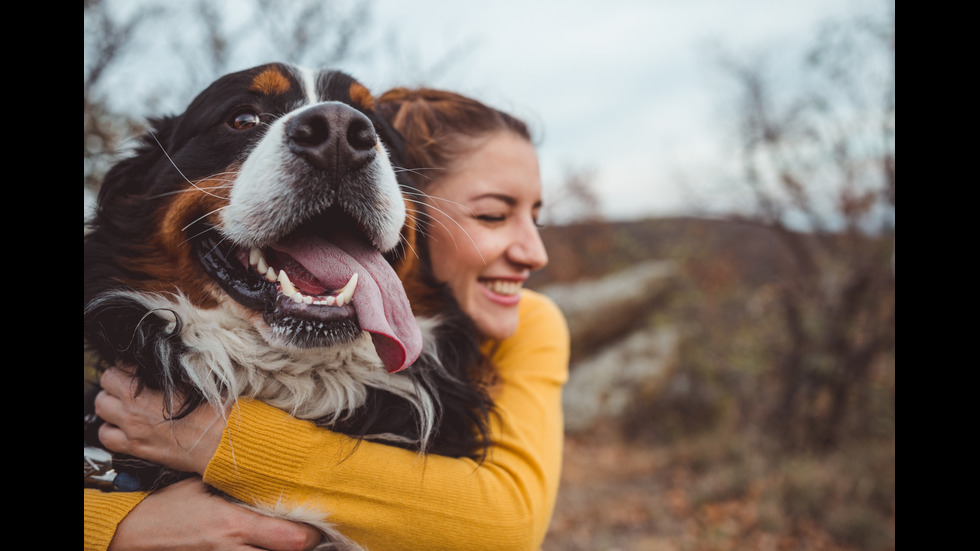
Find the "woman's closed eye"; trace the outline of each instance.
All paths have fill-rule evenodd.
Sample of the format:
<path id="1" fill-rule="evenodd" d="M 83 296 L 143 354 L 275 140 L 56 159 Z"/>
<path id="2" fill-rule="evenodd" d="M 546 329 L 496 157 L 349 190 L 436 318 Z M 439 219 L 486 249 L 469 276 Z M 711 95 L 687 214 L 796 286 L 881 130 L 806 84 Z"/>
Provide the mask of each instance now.
<path id="1" fill-rule="evenodd" d="M 498 223 L 506 221 L 508 215 L 504 214 L 479 214 L 474 216 L 479 221 L 487 223 Z"/>

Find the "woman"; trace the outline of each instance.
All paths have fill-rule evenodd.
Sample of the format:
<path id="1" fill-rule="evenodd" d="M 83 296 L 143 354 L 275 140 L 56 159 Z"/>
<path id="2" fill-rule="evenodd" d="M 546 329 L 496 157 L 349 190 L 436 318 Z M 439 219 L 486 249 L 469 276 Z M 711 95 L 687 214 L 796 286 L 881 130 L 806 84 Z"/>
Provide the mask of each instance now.
<path id="1" fill-rule="evenodd" d="M 333 512 L 330 519 L 344 534 L 369 549 L 537 549 L 544 538 L 555 501 L 560 474 L 562 441 L 561 388 L 567 377 L 568 335 L 563 316 L 549 300 L 522 287 L 530 272 L 548 263 L 535 223 L 541 204 L 541 186 L 536 153 L 524 123 L 471 99 L 444 91 L 395 89 L 379 98 L 378 107 L 405 137 L 409 169 L 418 190 L 425 242 L 421 256 L 438 280 L 445 282 L 485 338 L 484 350 L 496 365 L 499 382 L 494 391 L 496 414 L 490 424 L 493 445 L 484 461 L 429 455 L 423 463 L 412 451 L 350 438 L 301 421 L 263 403 L 243 399 L 227 413 L 227 426 L 215 422 L 222 414 L 203 406 L 181 421 L 162 423 L 160 395 L 146 391 L 133 398 L 129 378 L 117 368 L 106 371 L 96 410 L 107 423 L 99 434 L 106 447 L 200 474 L 205 482 L 241 499 L 274 502 L 284 495 Z M 202 549 L 308 549 L 316 537 L 307 527 L 270 519 L 254 526 L 252 514 L 233 505 L 215 504 L 199 479 L 192 479 L 153 494 L 101 494 L 86 490 L 86 548 L 99 549 L 161 548 L 182 545 L 221 524 L 221 537 L 198 546 Z M 209 506 L 218 507 L 220 519 L 194 513 Z M 188 451 L 178 442 L 197 442 Z"/>

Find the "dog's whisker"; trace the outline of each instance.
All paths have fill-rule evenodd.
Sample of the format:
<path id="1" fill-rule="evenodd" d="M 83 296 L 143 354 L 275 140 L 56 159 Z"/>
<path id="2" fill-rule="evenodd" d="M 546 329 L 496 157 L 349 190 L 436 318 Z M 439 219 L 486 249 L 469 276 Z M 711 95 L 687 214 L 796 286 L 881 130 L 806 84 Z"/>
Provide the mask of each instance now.
<path id="1" fill-rule="evenodd" d="M 173 160 L 162 144 L 156 136 L 154 132 L 150 131 L 148 133 L 158 145 L 163 153 L 167 158 L 170 163 L 185 181 L 192 186 L 207 194 L 217 198 L 222 198 L 218 196 L 201 189 L 192 181 L 186 177 Z"/>
<path id="2" fill-rule="evenodd" d="M 441 213 L 460 229 L 474 247 L 484 264 L 488 264 L 475 240 L 471 237 L 469 233 L 455 218 L 445 211 L 432 205 L 427 205 L 430 207 Z M 452 232 L 449 227 L 433 216 L 432 220 L 444 228 L 452 240 L 455 247 L 458 251 L 459 246 L 454 237 Z"/>
<path id="3" fill-rule="evenodd" d="M 466 214 L 473 215 L 474 211 L 470 208 L 460 203 L 446 199 L 434 198 L 457 207 L 462 210 L 464 210 Z M 426 206 L 430 206 L 438 211 L 438 207 L 432 206 L 430 202 L 411 199 L 405 198 L 405 202 L 425 207 Z"/>
<path id="4" fill-rule="evenodd" d="M 428 225 L 425 221 L 419 219 L 419 217 L 415 216 L 415 213 L 424 214 L 431 217 L 429 214 L 411 209 L 407 209 L 407 217 L 415 228 L 418 234 L 424 237 L 428 237 L 426 230 L 421 226 Z M 410 241 L 406 240 L 402 240 L 403 247 L 408 247 L 417 259 L 421 259 L 421 258 L 417 251 Z"/>
<path id="5" fill-rule="evenodd" d="M 431 236 L 430 227 L 432 225 L 425 221 L 417 219 L 412 219 L 415 225 L 416 233 L 418 237 L 427 239 Z"/>
<path id="6" fill-rule="evenodd" d="M 403 241 L 404 245 L 408 247 L 411 251 L 415 258 L 421 260 L 421 258 L 418 253 L 416 249 L 407 241 Z"/>
<path id="7" fill-rule="evenodd" d="M 406 212 L 410 212 L 426 218 L 431 218 L 435 217 L 432 214 L 421 208 L 417 209 L 406 206 Z M 413 203 L 420 205 L 426 205 L 423 203 L 413 201 Z"/>
<path id="8" fill-rule="evenodd" d="M 208 251 L 207 255 L 209 255 L 215 252 L 223 242 L 227 239 L 226 237 L 222 237 L 214 246 L 211 250 Z"/>
<path id="9" fill-rule="evenodd" d="M 182 192 L 188 192 L 230 188 L 235 184 L 239 171 L 230 170 L 216 173 L 201 179 L 194 183 L 195 188 L 182 190 Z M 215 185 L 207 186 L 201 185 L 206 182 Z"/>
<path id="10" fill-rule="evenodd" d="M 406 186 L 402 186 L 403 192 L 409 195 L 440 201 L 454 205 L 465 210 L 470 214 L 473 214 L 473 210 L 463 204 L 443 197 L 435 196 L 413 187 Z M 426 202 L 408 198 L 404 200 L 419 204 L 428 204 Z"/>
<path id="11" fill-rule="evenodd" d="M 393 167 L 393 170 L 397 173 L 409 173 L 414 174 L 427 180 L 432 181 L 433 177 L 420 173 L 424 170 L 440 171 L 446 169 L 440 168 L 426 168 L 412 169 L 401 167 Z M 409 187 L 404 185 L 401 187 Z"/>
<path id="12" fill-rule="evenodd" d="M 216 228 L 209 227 L 195 235 L 188 236 L 186 239 L 181 242 L 182 245 L 188 243 L 194 239 L 211 231 L 216 231 Z"/>
<path id="13" fill-rule="evenodd" d="M 469 233 L 452 215 L 428 201 L 419 201 L 406 198 L 406 202 L 409 202 L 423 206 L 429 207 L 442 214 L 454 223 L 460 229 L 473 245 L 484 264 L 488 264 L 486 260 L 475 241 Z M 417 195 L 434 200 L 446 202 L 456 206 L 464 210 L 469 214 L 473 214 L 473 210 L 455 201 L 454 201 L 429 194 L 415 188 L 410 188 L 416 192 L 411 195 Z M 433 219 L 442 225 L 452 237 L 452 232 L 443 224 L 433 217 Z M 453 238 L 454 244 L 458 250 L 458 245 Z"/>
<path id="14" fill-rule="evenodd" d="M 224 205 L 213 210 L 192 221 L 182 228 L 182 231 L 186 231 L 195 224 L 211 215 L 220 211 L 228 207 Z M 195 235 L 189 237 L 183 242 L 186 242 L 215 229 L 217 229 L 213 227 L 209 227 L 201 232 Z"/>
<path id="15" fill-rule="evenodd" d="M 198 222 L 228 207 L 224 205 L 210 211 L 206 213 L 184 226 L 181 231 L 186 231 L 192 226 Z"/>
<path id="16" fill-rule="evenodd" d="M 176 195 L 188 193 L 195 193 L 207 190 L 213 190 L 230 189 L 233 185 L 235 181 L 229 181 L 220 185 L 205 187 L 197 186 L 193 188 L 176 190 L 167 192 L 163 192 L 158 194 L 146 197 L 148 199 L 156 199 L 173 195 Z M 210 194 L 216 197 L 216 195 Z"/>

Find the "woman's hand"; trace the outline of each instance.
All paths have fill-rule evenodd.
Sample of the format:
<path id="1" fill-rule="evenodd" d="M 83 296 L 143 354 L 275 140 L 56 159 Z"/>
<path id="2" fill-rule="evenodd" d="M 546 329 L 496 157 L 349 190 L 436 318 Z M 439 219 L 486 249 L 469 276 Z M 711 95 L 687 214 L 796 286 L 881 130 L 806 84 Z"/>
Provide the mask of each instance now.
<path id="1" fill-rule="evenodd" d="M 244 550 L 263 549 L 279 551 L 298 551 L 311 549 L 321 540 L 321 533 L 307 525 L 261 515 L 210 493 L 200 478 L 194 477 L 173 484 L 151 494 L 138 504 L 119 525 L 107 550 L 112 551 L 143 550 Z"/>
<path id="2" fill-rule="evenodd" d="M 101 378 L 102 391 L 97 395 L 95 402 L 95 413 L 106 422 L 99 428 L 99 440 L 110 450 L 131 455 L 185 472 L 203 473 L 219 445 L 227 414 L 208 404 L 203 404 L 181 419 L 171 420 L 166 417 L 164 396 L 162 392 L 145 389 L 137 396 L 135 392 L 137 381 L 118 366 L 107 370 Z"/>

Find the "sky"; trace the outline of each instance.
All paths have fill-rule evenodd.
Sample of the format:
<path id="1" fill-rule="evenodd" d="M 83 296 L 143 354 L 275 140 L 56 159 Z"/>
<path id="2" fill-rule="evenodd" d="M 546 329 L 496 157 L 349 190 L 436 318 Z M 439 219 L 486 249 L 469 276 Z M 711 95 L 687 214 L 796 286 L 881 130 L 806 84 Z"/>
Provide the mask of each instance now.
<path id="1" fill-rule="evenodd" d="M 718 183 L 730 158 L 733 117 L 724 107 L 732 99 L 712 54 L 720 50 L 740 56 L 775 55 L 799 51 L 813 39 L 818 25 L 829 18 L 847 18 L 859 13 L 881 13 L 887 5 L 884 0 L 614 0 L 603 2 L 572 0 L 498 0 L 491 2 L 432 0 L 373 0 L 373 32 L 396 34 L 401 49 L 423 67 L 435 65 L 450 51 L 461 52 L 460 58 L 430 82 L 417 82 L 397 56 L 375 56 L 374 60 L 342 66 L 377 93 L 395 85 L 427 84 L 471 95 L 529 121 L 537 140 L 546 203 L 554 200 L 564 178 L 571 172 L 591 173 L 602 213 L 613 220 L 688 213 L 725 195 Z"/>
<path id="2" fill-rule="evenodd" d="M 525 118 L 536 129 L 546 200 L 569 171 L 591 171 L 603 212 L 612 219 L 626 219 L 688 212 L 719 191 L 711 184 L 724 172 L 733 121 L 724 110 L 730 95 L 725 93 L 720 72 L 711 53 L 720 48 L 738 55 L 766 55 L 800 50 L 814 38 L 817 25 L 829 18 L 844 18 L 886 6 L 882 1 L 828 0 L 612 0 L 607 2 L 502 0 L 491 2 L 447 2 L 439 0 L 374 0 L 374 20 L 398 22 L 398 29 L 424 59 L 436 59 L 448 49 L 466 46 L 466 58 L 436 84 L 475 96 Z M 402 76 L 390 68 L 365 75 L 383 87 Z"/>

